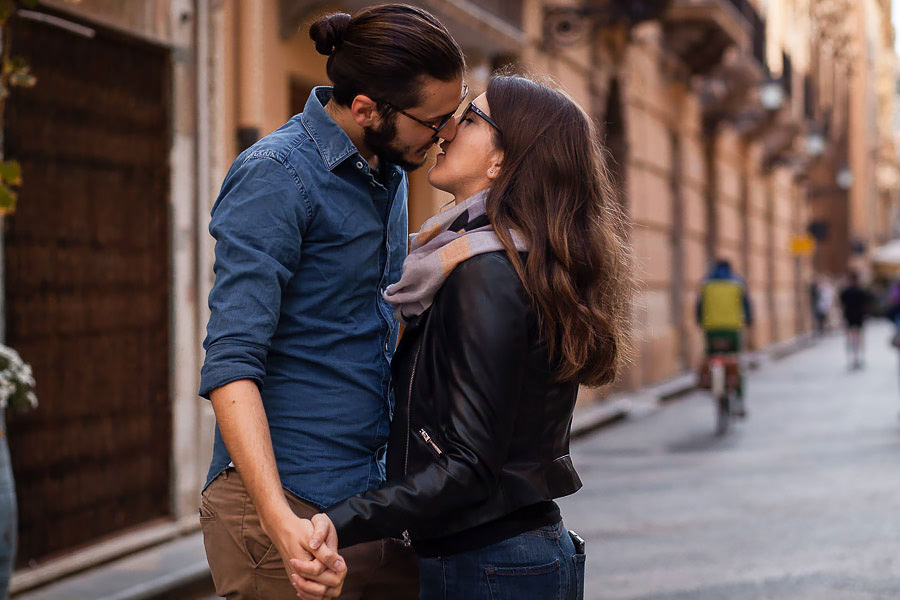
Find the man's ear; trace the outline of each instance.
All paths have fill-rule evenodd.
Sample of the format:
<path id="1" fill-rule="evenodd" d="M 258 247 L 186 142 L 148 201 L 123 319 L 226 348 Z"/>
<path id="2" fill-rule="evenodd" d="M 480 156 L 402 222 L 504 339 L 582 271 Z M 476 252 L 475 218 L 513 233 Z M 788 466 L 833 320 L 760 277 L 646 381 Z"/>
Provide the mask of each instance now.
<path id="1" fill-rule="evenodd" d="M 368 96 L 363 94 L 357 94 L 351 102 L 350 112 L 355 122 L 361 127 L 367 127 L 372 125 L 380 116 L 378 111 L 376 102 Z"/>

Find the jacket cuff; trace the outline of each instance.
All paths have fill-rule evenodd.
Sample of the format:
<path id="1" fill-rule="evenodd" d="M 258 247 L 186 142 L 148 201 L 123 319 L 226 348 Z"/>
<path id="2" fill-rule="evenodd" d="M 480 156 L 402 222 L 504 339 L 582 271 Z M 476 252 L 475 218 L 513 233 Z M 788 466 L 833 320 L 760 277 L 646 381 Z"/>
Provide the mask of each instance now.
<path id="1" fill-rule="evenodd" d="M 373 541 L 394 535 L 399 535 L 376 529 L 372 524 L 374 520 L 370 511 L 366 511 L 364 504 L 360 498 L 351 497 L 322 511 L 330 518 L 338 533 L 338 548 L 343 548 L 361 543 Z M 354 508 L 355 502 L 359 505 Z"/>

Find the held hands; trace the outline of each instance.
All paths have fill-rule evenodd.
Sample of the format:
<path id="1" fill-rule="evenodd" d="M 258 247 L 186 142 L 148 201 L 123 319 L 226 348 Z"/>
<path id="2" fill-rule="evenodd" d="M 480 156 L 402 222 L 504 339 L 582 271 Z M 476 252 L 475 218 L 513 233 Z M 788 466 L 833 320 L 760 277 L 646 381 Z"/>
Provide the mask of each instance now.
<path id="1" fill-rule="evenodd" d="M 300 543 L 304 551 L 302 558 L 291 558 L 288 570 L 292 584 L 301 600 L 321 600 L 339 596 L 347 573 L 346 564 L 337 552 L 338 542 L 336 529 L 327 515 L 322 512 L 313 516 L 311 520 L 303 520 Z"/>
<path id="2" fill-rule="evenodd" d="M 337 552 L 337 533 L 329 518 L 323 514 L 316 514 L 311 520 L 303 519 L 293 515 L 270 533 L 264 524 L 263 528 L 275 544 L 283 560 L 285 568 L 298 597 L 302 600 L 323 600 L 339 596 L 347 573 L 346 564 Z"/>

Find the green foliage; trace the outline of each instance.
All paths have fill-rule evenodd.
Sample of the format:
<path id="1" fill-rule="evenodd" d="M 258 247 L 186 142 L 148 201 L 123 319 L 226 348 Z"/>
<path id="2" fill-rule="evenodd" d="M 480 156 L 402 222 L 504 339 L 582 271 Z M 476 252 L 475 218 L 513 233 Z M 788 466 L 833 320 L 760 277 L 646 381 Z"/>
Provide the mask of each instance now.
<path id="1" fill-rule="evenodd" d="M 22 182 L 21 175 L 21 167 L 17 161 L 4 161 L 0 163 L 0 215 L 7 215 L 15 211 L 18 196 L 17 192 L 12 188 L 20 186 Z"/>
<path id="2" fill-rule="evenodd" d="M 15 186 L 21 185 L 21 169 L 20 164 L 16 161 L 12 160 L 0 162 L 0 181 Z"/>
<path id="3" fill-rule="evenodd" d="M 0 70 L 0 132 L 4 124 L 5 100 L 9 95 L 11 87 L 31 88 L 37 83 L 37 78 L 32 74 L 30 65 L 24 57 L 10 57 L 10 18 L 18 8 L 34 9 L 38 8 L 39 0 L 0 0 L 0 34 L 2 41 L 0 52 L 2 63 Z M 20 165 L 15 161 L 0 162 L 0 216 L 14 212 L 18 196 L 16 189 L 22 184 Z M 77 3 L 81 0 L 66 0 L 71 3 Z"/>
<path id="4" fill-rule="evenodd" d="M 37 81 L 36 77 L 30 72 L 30 66 L 24 58 L 20 57 L 16 57 L 5 61 L 3 67 L 3 76 L 10 86 L 15 86 L 29 88 L 34 86 Z"/>
<path id="5" fill-rule="evenodd" d="M 14 212 L 17 203 L 18 193 L 12 188 L 20 186 L 22 182 L 20 164 L 16 161 L 5 161 L 0 163 L 0 215 L 6 215 Z"/>
<path id="6" fill-rule="evenodd" d="M 9 95 L 11 87 L 31 88 L 37 83 L 37 79 L 31 72 L 30 64 L 22 57 L 10 57 L 10 18 L 18 8 L 34 9 L 38 7 L 38 0 L 0 0 L 0 36 L 2 36 L 2 45 L 0 54 L 2 63 L 0 70 L 0 131 L 2 131 L 6 99 Z M 17 188 L 22 184 L 20 164 L 15 161 L 0 162 L 0 217 L 14 212 L 18 198 Z"/>
<path id="7" fill-rule="evenodd" d="M 5 184 L 0 184 L 0 216 L 4 216 L 14 212 L 17 204 L 18 195 L 15 191 Z"/>

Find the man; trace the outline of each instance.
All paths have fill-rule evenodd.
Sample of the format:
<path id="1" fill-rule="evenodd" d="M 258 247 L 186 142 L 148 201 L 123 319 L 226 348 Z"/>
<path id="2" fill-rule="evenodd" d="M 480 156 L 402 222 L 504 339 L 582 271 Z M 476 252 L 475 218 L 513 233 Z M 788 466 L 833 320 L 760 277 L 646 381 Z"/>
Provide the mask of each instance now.
<path id="1" fill-rule="evenodd" d="M 846 328 L 846 333 L 848 364 L 849 369 L 861 369 L 863 365 L 863 324 L 868 313 L 872 298 L 871 294 L 860 286 L 859 276 L 854 270 L 848 274 L 848 284 L 841 292 L 839 296 Z"/>
<path id="2" fill-rule="evenodd" d="M 703 283 L 696 308 L 697 323 L 704 329 L 707 356 L 719 353 L 740 353 L 743 345 L 743 334 L 745 327 L 752 325 L 752 310 L 743 281 L 733 273 L 730 262 L 723 259 L 719 259 Z M 741 373 L 735 412 L 740 416 L 746 416 L 744 401 L 744 379 Z"/>
<path id="3" fill-rule="evenodd" d="M 394 4 L 364 9 L 353 16 L 341 14 L 321 18 L 309 29 L 318 51 L 329 56 L 326 70 L 334 86 L 314 88 L 303 112 L 241 154 L 230 168 L 212 212 L 210 231 L 216 241 L 215 284 L 209 296 L 210 312 L 200 393 L 211 400 L 217 421 L 214 451 L 200 510 L 205 545 L 217 593 L 230 598 L 276 599 L 296 597 L 291 559 L 311 559 L 300 547 L 307 518 L 339 500 L 382 484 L 393 399 L 390 390 L 390 363 L 399 329 L 381 292 L 399 278 L 407 246 L 407 179 L 404 171 L 423 165 L 428 149 L 457 125 L 452 117 L 465 95 L 463 53 L 435 17 L 418 8 Z M 339 595 L 343 573 L 348 571 L 341 599 L 415 599 L 418 592 L 415 555 L 395 539 L 345 549 L 346 569 L 334 552 L 320 556 L 331 568 L 317 581 L 299 581 L 308 599 Z"/>

